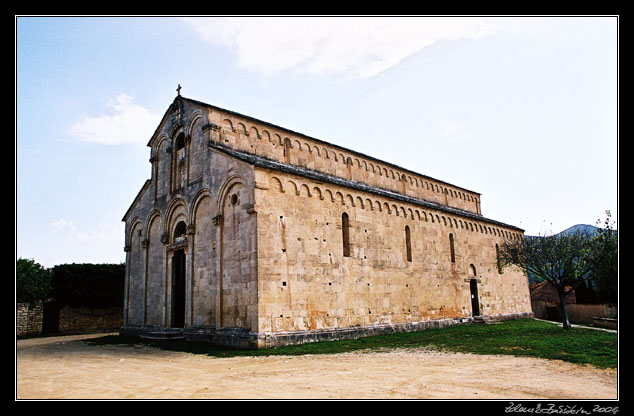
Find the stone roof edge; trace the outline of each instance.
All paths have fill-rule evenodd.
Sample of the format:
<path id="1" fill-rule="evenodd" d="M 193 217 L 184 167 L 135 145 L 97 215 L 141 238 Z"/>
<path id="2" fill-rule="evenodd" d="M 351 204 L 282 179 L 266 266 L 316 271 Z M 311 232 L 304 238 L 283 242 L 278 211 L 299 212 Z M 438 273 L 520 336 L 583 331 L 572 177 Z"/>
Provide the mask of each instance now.
<path id="1" fill-rule="evenodd" d="M 468 211 L 450 207 L 440 204 L 407 196 L 396 192 L 375 187 L 359 182 L 345 179 L 320 172 L 283 163 L 261 156 L 244 152 L 209 142 L 208 146 L 238 159 L 258 167 L 270 169 L 304 177 L 318 181 L 332 184 L 393 199 L 427 208 L 433 209 L 460 216 L 523 232 L 525 231 L 518 227 L 487 218 Z"/>
<path id="2" fill-rule="evenodd" d="M 124 215 L 122 219 L 122 221 L 126 222 L 130 213 L 136 205 L 150 184 L 152 180 L 148 179 L 147 178 L 144 184 L 138 193 L 133 202 L 128 209 Z"/>
<path id="3" fill-rule="evenodd" d="M 446 186 L 450 186 L 460 190 L 481 196 L 481 193 L 428 176 L 377 158 L 323 140 L 312 137 L 305 134 L 282 127 L 266 121 L 260 120 L 254 117 L 246 115 L 230 110 L 189 98 L 178 96 L 177 98 L 183 99 L 200 106 L 204 106 L 236 116 L 267 125 L 307 139 L 315 141 L 319 143 L 335 147 L 335 148 L 381 163 L 410 174 L 425 178 L 437 182 Z"/>

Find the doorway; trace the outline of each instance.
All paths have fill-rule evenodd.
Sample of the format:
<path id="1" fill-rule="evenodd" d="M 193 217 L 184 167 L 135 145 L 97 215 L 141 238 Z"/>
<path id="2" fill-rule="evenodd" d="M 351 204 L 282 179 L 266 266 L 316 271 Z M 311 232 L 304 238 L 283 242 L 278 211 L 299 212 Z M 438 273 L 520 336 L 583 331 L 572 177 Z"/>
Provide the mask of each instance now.
<path id="1" fill-rule="evenodd" d="M 172 259 L 172 323 L 171 327 L 178 328 L 183 328 L 185 324 L 185 296 L 186 256 L 184 250 L 181 249 L 174 252 Z"/>
<path id="2" fill-rule="evenodd" d="M 60 312 L 61 306 L 59 302 L 55 301 L 47 301 L 43 303 L 42 334 L 48 335 L 57 333 L 59 332 L 60 316 Z"/>
<path id="3" fill-rule="evenodd" d="M 477 283 L 477 279 L 473 278 L 474 279 L 470 279 L 470 288 L 471 300 L 472 312 L 473 316 L 480 316 L 480 312 L 478 294 Z"/>

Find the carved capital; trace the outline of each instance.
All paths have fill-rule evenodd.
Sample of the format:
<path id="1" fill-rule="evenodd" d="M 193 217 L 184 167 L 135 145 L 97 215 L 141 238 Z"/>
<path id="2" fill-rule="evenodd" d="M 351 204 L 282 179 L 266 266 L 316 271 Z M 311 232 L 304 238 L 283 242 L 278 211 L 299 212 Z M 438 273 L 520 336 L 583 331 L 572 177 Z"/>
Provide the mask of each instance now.
<path id="1" fill-rule="evenodd" d="M 149 160 L 150 163 L 153 163 L 159 160 L 158 159 L 156 156 L 151 156 Z"/>
<path id="2" fill-rule="evenodd" d="M 193 235 L 195 232 L 195 226 L 192 224 L 186 226 L 186 234 L 191 235 Z"/>
<path id="3" fill-rule="evenodd" d="M 212 220 L 214 225 L 220 225 L 222 223 L 223 217 L 221 214 L 214 216 Z"/>
<path id="4" fill-rule="evenodd" d="M 143 248 L 147 248 L 149 245 L 149 240 L 147 239 L 142 239 L 141 242 L 141 247 Z"/>
<path id="5" fill-rule="evenodd" d="M 168 244 L 169 240 L 169 236 L 167 232 L 165 232 L 161 234 L 160 239 L 161 243 L 165 245 Z"/>
<path id="6" fill-rule="evenodd" d="M 130 245 L 124 245 L 124 252 L 129 252 L 131 249 Z"/>

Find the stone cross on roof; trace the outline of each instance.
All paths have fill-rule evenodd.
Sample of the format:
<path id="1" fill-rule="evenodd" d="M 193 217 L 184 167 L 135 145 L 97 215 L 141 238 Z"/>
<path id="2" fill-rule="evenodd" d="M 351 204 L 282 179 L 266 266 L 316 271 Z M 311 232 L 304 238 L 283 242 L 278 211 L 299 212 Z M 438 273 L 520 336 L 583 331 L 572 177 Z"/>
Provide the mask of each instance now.
<path id="1" fill-rule="evenodd" d="M 178 84 L 178 86 L 176 90 L 179 96 L 181 95 L 181 90 L 182 88 L 180 84 Z"/>

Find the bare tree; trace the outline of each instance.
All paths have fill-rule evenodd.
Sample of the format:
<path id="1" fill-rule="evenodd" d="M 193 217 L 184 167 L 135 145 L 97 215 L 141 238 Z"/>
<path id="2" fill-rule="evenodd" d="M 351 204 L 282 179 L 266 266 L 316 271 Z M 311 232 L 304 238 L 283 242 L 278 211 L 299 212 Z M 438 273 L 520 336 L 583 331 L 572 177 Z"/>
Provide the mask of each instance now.
<path id="1" fill-rule="evenodd" d="M 592 250 L 592 237 L 583 231 L 540 236 L 527 236 L 521 239 L 505 240 L 500 249 L 500 260 L 504 268 L 513 264 L 541 280 L 547 280 L 557 291 L 560 301 L 563 329 L 571 329 L 566 309 L 565 300 L 567 294 L 588 278 L 591 267 L 590 257 Z"/>
<path id="2" fill-rule="evenodd" d="M 607 302 L 618 303 L 618 233 L 614 228 L 614 223 L 611 219 L 611 212 L 606 210 L 606 217 L 603 228 L 600 227 L 600 220 L 597 221 L 598 229 L 594 240 L 595 246 L 593 251 L 592 262 L 593 267 L 592 276 L 593 283 L 598 290 L 600 301 Z"/>

